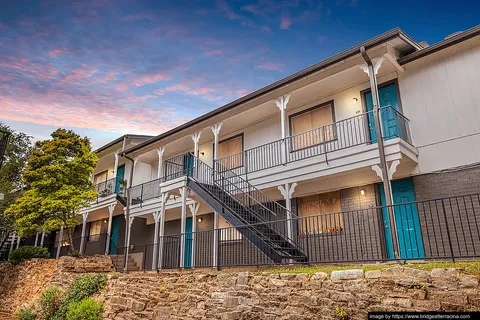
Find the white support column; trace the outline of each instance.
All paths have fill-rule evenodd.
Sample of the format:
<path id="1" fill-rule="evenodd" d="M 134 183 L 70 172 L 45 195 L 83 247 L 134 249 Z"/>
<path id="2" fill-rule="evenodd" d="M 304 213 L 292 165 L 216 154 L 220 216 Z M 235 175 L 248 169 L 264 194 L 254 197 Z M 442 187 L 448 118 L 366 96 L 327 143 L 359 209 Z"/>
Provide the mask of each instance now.
<path id="1" fill-rule="evenodd" d="M 35 238 L 35 242 L 34 246 L 37 246 L 38 244 L 39 232 L 37 232 Z"/>
<path id="2" fill-rule="evenodd" d="M 213 156 L 214 160 L 217 160 L 218 158 L 218 148 L 219 136 L 223 123 L 221 122 L 210 127 L 214 135 L 214 149 Z"/>
<path id="3" fill-rule="evenodd" d="M 62 246 L 63 240 L 63 236 L 64 224 L 62 223 L 59 233 L 59 240 L 57 244 L 57 249 L 56 256 L 57 260 L 60 256 L 60 254 Z"/>
<path id="4" fill-rule="evenodd" d="M 112 226 L 112 222 L 113 214 L 116 204 L 112 204 L 108 206 L 108 208 L 109 214 L 107 232 L 107 236 L 105 248 L 105 255 L 108 255 L 110 250 L 111 236 L 112 236 L 111 232 Z M 114 244 L 117 245 L 119 244 Z"/>
<path id="5" fill-rule="evenodd" d="M 197 213 L 199 209 L 200 205 L 199 201 L 194 203 L 195 204 L 190 204 L 189 207 L 192 217 L 192 253 L 191 257 L 192 265 L 191 267 L 193 268 L 195 267 L 196 249 L 196 226 L 197 220 L 196 222 L 197 217 Z"/>
<path id="6" fill-rule="evenodd" d="M 81 239 L 80 248 L 79 252 L 81 256 L 82 254 L 83 256 L 85 243 L 86 231 L 86 223 L 89 213 L 90 212 L 86 212 L 82 213 L 82 226 Z"/>
<path id="7" fill-rule="evenodd" d="M 18 235 L 17 238 L 16 249 L 18 249 L 20 244 L 21 237 Z"/>
<path id="8" fill-rule="evenodd" d="M 198 160 L 199 144 L 199 140 L 201 136 L 202 131 L 199 131 L 191 135 L 192 139 L 194 143 L 194 169 L 195 167 L 194 176 L 197 177 L 197 172 L 196 168 L 198 167 Z"/>
<path id="9" fill-rule="evenodd" d="M 45 233 L 46 232 L 42 231 L 40 243 L 40 246 L 43 247 L 45 235 Z"/>
<path id="10" fill-rule="evenodd" d="M 291 96 L 291 94 L 286 94 L 274 100 L 275 103 L 279 109 L 281 113 L 281 127 L 282 149 L 282 163 L 286 163 L 287 161 L 287 144 L 285 140 L 287 134 L 286 125 L 286 111 L 287 105 Z"/>
<path id="11" fill-rule="evenodd" d="M 280 110 L 281 114 L 281 135 L 282 139 L 286 139 L 286 111 L 287 105 L 291 96 L 291 94 L 286 94 L 274 100 L 275 103 Z"/>
<path id="12" fill-rule="evenodd" d="M 157 259 L 158 255 L 158 251 L 159 233 L 159 226 L 161 219 L 161 211 L 154 211 L 152 214 L 155 222 L 154 229 L 154 237 L 153 242 L 154 244 L 153 249 L 152 266 L 152 270 L 156 270 L 158 265 Z"/>
<path id="13" fill-rule="evenodd" d="M 113 177 L 117 177 L 117 173 L 119 158 L 119 151 L 118 151 L 114 153 L 114 170 Z"/>
<path id="14" fill-rule="evenodd" d="M 213 249 L 212 251 L 213 255 L 212 259 L 213 263 L 213 267 L 216 268 L 218 265 L 219 261 L 217 261 L 217 255 L 219 239 L 218 238 L 219 216 L 220 215 L 216 212 L 214 212 L 214 223 L 213 227 L 214 231 L 213 240 Z"/>
<path id="15" fill-rule="evenodd" d="M 187 187 L 182 187 L 178 190 L 180 191 L 182 204 L 181 205 L 181 233 L 180 254 L 180 267 L 185 267 L 185 261 L 184 257 L 185 249 L 185 236 L 186 218 L 186 214 L 187 206 L 186 208 L 187 192 Z"/>
<path id="16" fill-rule="evenodd" d="M 291 240 L 292 240 L 293 233 L 292 221 L 291 219 L 293 218 L 291 210 L 292 210 L 291 201 L 294 191 L 297 185 L 297 182 L 295 182 L 291 184 L 287 183 L 283 186 L 279 186 L 277 187 L 279 191 L 280 191 L 286 202 L 287 216 L 288 221 L 287 226 L 287 235 L 290 241 Z"/>
<path id="17" fill-rule="evenodd" d="M 165 218 L 166 203 L 169 196 L 169 192 L 166 192 L 162 194 L 160 213 L 160 218 L 159 239 L 160 237 L 159 246 L 159 253 L 158 264 L 158 268 L 161 269 L 163 265 L 163 259 L 164 239 Z"/>
<path id="18" fill-rule="evenodd" d="M 12 237 L 12 241 L 10 245 L 10 249 L 9 251 L 11 252 L 13 250 L 16 238 L 17 238 L 16 236 L 16 232 L 14 232 Z"/>
<path id="19" fill-rule="evenodd" d="M 128 269 L 128 260 L 130 245 L 131 233 L 131 229 L 134 219 L 134 217 L 129 217 L 129 221 L 125 221 L 128 225 L 127 237 L 125 253 L 124 269 L 125 273 Z"/>
<path id="20" fill-rule="evenodd" d="M 159 147 L 157 150 L 158 158 L 159 162 L 157 172 L 157 179 L 163 177 L 163 156 L 165 149 L 164 145 L 163 147 Z"/>

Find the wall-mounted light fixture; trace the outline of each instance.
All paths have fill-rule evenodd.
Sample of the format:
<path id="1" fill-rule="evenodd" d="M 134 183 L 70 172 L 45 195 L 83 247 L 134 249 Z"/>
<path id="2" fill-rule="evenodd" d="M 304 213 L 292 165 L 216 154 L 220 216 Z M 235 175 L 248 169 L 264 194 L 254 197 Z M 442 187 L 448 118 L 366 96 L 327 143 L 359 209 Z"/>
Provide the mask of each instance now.
<path id="1" fill-rule="evenodd" d="M 200 155 L 203 156 L 206 154 L 204 152 L 200 152 Z"/>
<path id="2" fill-rule="evenodd" d="M 197 219 L 198 223 L 201 223 L 203 221 L 203 217 L 202 219 L 201 217 Z"/>
<path id="3" fill-rule="evenodd" d="M 360 193 L 363 197 L 365 194 L 365 189 L 361 189 L 360 192 Z"/>
<path id="4" fill-rule="evenodd" d="M 358 98 L 354 97 L 356 98 L 353 98 L 353 104 L 356 104 L 358 102 Z"/>
<path id="5" fill-rule="evenodd" d="M 107 220 L 105 219 L 102 221 L 105 223 L 107 223 Z"/>

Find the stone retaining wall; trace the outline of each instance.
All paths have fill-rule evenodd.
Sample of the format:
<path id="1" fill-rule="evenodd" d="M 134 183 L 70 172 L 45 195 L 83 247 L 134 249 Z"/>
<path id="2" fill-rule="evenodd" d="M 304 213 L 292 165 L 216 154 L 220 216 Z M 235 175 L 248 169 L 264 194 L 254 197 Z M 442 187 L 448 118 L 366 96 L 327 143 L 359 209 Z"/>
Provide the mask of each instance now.
<path id="1" fill-rule="evenodd" d="M 78 274 L 87 273 L 108 272 L 113 271 L 113 266 L 110 257 L 106 256 L 100 256 L 84 258 L 76 258 L 64 256 L 57 260 L 53 259 L 33 259 L 29 261 L 24 261 L 18 265 L 14 265 L 7 263 L 0 263 L 0 319 L 13 319 L 13 314 L 21 307 L 30 305 L 36 301 L 44 290 L 52 285 L 57 285 L 64 289 L 66 289 Z"/>
<path id="2" fill-rule="evenodd" d="M 400 267 L 394 267 L 378 271 L 369 271 L 365 273 L 361 270 L 336 271 L 329 275 L 325 273 L 307 274 L 274 274 L 245 272 L 223 273 L 201 271 L 124 274 L 117 274 L 110 279 L 107 287 L 103 294 L 105 299 L 104 319 L 153 319 L 157 320 L 194 319 L 340 319 L 336 314 L 337 307 L 347 312 L 352 319 L 366 319 L 367 311 L 389 311 L 480 310 L 479 277 L 462 274 L 457 269 L 436 269 L 430 272 Z"/>
<path id="3" fill-rule="evenodd" d="M 111 272 L 106 287 L 98 298 L 105 302 L 104 318 L 121 320 L 138 319 L 172 320 L 187 319 L 340 319 L 335 310 L 343 310 L 353 319 L 365 319 L 368 311 L 480 311 L 480 294 L 479 277 L 465 274 L 456 269 L 435 269 L 430 272 L 396 266 L 388 269 L 364 272 L 360 269 L 310 274 L 273 273 L 204 270 L 184 271 L 141 272 L 126 274 Z M 100 257 L 79 259 L 64 257 L 58 260 L 34 260 L 15 266 L 0 263 L 0 319 L 11 319 L 14 312 L 23 305 L 30 305 L 38 298 L 43 290 L 52 284 L 57 284 L 64 288 L 79 274 L 87 272 L 109 272 L 113 270 L 109 257 Z"/>

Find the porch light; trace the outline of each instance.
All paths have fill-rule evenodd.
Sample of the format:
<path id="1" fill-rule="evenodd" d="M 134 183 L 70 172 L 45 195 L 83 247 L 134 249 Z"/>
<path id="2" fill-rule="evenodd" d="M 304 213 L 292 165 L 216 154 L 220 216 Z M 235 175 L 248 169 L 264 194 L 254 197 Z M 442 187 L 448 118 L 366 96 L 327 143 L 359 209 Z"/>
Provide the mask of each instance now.
<path id="1" fill-rule="evenodd" d="M 353 98 L 353 104 L 356 104 L 358 102 L 358 98 L 354 97 L 356 98 Z"/>
<path id="2" fill-rule="evenodd" d="M 105 223 L 106 225 L 107 222 L 106 218 L 105 220 L 104 218 L 103 223 Z"/>
<path id="3" fill-rule="evenodd" d="M 203 156 L 206 154 L 204 152 L 200 152 L 200 155 Z"/>
<path id="4" fill-rule="evenodd" d="M 197 219 L 198 223 L 201 223 L 203 221 L 203 217 L 202 219 L 201 217 Z"/>
<path id="5" fill-rule="evenodd" d="M 360 193 L 363 197 L 365 194 L 365 189 L 361 189 L 360 192 Z"/>

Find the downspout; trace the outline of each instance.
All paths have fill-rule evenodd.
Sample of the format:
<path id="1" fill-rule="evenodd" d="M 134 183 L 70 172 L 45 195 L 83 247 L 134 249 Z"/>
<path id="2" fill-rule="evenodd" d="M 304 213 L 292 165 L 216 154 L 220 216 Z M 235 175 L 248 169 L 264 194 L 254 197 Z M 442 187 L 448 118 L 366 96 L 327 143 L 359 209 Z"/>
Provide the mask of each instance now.
<path id="1" fill-rule="evenodd" d="M 126 201 L 127 201 L 125 214 L 126 224 L 126 229 L 124 243 L 125 250 L 124 251 L 124 272 L 126 272 L 127 266 L 128 256 L 129 246 L 128 241 L 130 225 L 130 207 L 131 189 L 133 180 L 134 170 L 134 162 L 136 162 L 132 158 L 127 156 L 126 154 L 122 153 L 121 155 L 130 161 L 132 165 L 130 172 L 129 180 L 127 189 L 126 191 L 127 197 Z M 125 139 L 124 142 L 125 144 Z"/>
<path id="2" fill-rule="evenodd" d="M 374 107 L 373 109 L 375 129 L 377 133 L 377 139 L 382 175 L 383 185 L 388 213 L 391 222 L 390 225 L 391 229 L 390 231 L 393 242 L 394 254 L 395 259 L 399 257 L 399 250 L 396 226 L 395 216 L 393 213 L 393 199 L 391 189 L 391 183 L 389 178 L 388 169 L 385 153 L 383 135 L 381 124 L 380 105 L 378 93 L 378 88 L 376 76 L 373 64 L 371 59 L 368 55 L 365 48 L 363 45 L 360 49 L 362 56 L 368 67 L 368 71 L 372 96 L 372 99 Z"/>

